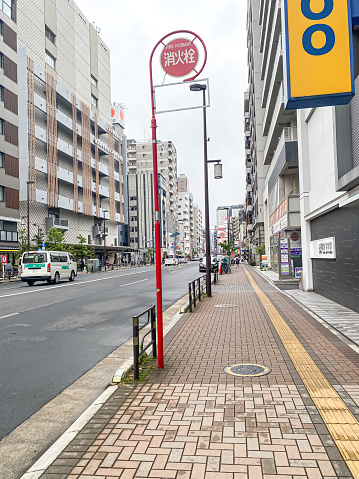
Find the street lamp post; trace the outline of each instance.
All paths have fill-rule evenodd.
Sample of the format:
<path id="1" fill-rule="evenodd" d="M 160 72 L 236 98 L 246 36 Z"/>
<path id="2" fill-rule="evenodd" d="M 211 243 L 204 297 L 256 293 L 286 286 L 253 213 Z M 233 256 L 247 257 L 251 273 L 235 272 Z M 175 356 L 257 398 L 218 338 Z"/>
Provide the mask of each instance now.
<path id="1" fill-rule="evenodd" d="M 208 163 L 216 163 L 215 168 L 215 178 L 222 178 L 222 165 L 220 165 L 220 160 L 208 160 L 207 147 L 207 132 L 206 109 L 206 92 L 207 86 L 204 84 L 190 84 L 190 90 L 195 92 L 202 91 L 203 95 L 203 118 L 204 140 L 204 176 L 205 198 L 205 223 L 206 245 L 206 290 L 208 298 L 212 296 L 211 287 L 211 256 L 210 230 L 209 207 L 209 199 L 208 176 Z"/>
<path id="2" fill-rule="evenodd" d="M 26 182 L 27 186 L 27 250 L 30 251 L 30 222 L 29 203 L 29 185 L 33 184 L 36 182 L 32 180 L 29 180 Z"/>
<path id="3" fill-rule="evenodd" d="M 33 224 L 34 227 L 35 225 L 38 229 L 38 242 L 40 238 L 40 225 L 36 224 Z M 37 246 L 40 247 L 40 245 Z"/>
<path id="4" fill-rule="evenodd" d="M 104 217 L 104 259 L 105 273 L 106 271 L 106 223 L 105 225 L 106 219 L 106 214 L 108 211 L 106 208 L 104 211 L 103 209 Z"/>

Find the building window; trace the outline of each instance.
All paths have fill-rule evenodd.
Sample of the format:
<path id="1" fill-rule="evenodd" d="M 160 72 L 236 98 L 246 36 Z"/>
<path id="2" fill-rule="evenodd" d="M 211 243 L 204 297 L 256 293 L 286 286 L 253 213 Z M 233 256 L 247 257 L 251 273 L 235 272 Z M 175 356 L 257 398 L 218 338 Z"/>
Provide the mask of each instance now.
<path id="1" fill-rule="evenodd" d="M 4 101 L 4 88 L 1 84 L 0 87 L 0 101 Z"/>
<path id="2" fill-rule="evenodd" d="M 98 108 L 98 100 L 95 96 L 91 95 L 91 102 L 94 107 Z"/>
<path id="3" fill-rule="evenodd" d="M 2 119 L 0 119 L 0 135 L 4 135 L 4 120 Z"/>
<path id="4" fill-rule="evenodd" d="M 5 154 L 2 152 L 0 152 L 0 168 L 4 168 L 4 166 Z"/>
<path id="5" fill-rule="evenodd" d="M 4 202 L 5 200 L 5 188 L 2 186 L 0 186 L 0 202 Z"/>
<path id="6" fill-rule="evenodd" d="M 46 38 L 48 38 L 55 46 L 55 40 L 56 36 L 46 25 L 45 27 L 45 34 Z"/>
<path id="7" fill-rule="evenodd" d="M 0 0 L 0 7 L 1 9 L 8 17 L 12 18 L 12 0 Z"/>
<path id="8" fill-rule="evenodd" d="M 0 68 L 2 68 L 3 70 L 4 66 L 4 57 L 3 53 L 0 52 Z"/>
<path id="9" fill-rule="evenodd" d="M 3 22 L 4 21 L 0 20 L 0 35 L 3 36 Z"/>
<path id="10" fill-rule="evenodd" d="M 56 68 L 56 60 L 49 52 L 45 51 L 45 61 L 54 71 Z"/>
<path id="11" fill-rule="evenodd" d="M 94 85 L 97 89 L 98 87 L 98 80 L 94 77 L 91 75 L 91 81 L 92 85 Z"/>

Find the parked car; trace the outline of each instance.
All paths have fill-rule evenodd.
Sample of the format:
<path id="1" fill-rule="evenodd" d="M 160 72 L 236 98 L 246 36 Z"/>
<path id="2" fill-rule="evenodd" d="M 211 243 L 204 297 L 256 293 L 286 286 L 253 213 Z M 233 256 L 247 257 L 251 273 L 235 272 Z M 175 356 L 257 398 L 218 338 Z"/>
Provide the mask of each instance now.
<path id="1" fill-rule="evenodd" d="M 187 256 L 186 258 L 184 255 L 178 255 L 178 260 L 179 264 L 184 264 L 188 262 Z"/>
<path id="2" fill-rule="evenodd" d="M 211 258 L 211 272 L 215 272 L 218 268 L 218 263 L 216 258 L 217 257 L 212 255 Z M 199 269 L 200 272 L 206 272 L 206 257 L 205 257 L 200 260 Z"/>
<path id="3" fill-rule="evenodd" d="M 174 255 L 170 254 L 171 255 L 167 255 L 165 261 L 165 266 L 170 266 L 177 265 L 179 264 L 178 257 Z"/>

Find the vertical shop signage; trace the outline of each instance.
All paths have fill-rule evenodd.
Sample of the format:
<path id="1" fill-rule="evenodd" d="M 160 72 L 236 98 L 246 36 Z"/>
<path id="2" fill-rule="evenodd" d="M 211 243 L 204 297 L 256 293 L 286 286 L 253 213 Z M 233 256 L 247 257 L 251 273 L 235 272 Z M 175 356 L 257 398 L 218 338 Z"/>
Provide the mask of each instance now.
<path id="1" fill-rule="evenodd" d="M 289 261 L 288 238 L 281 238 L 280 241 L 280 274 L 283 275 L 288 275 L 290 274 Z"/>
<path id="2" fill-rule="evenodd" d="M 347 104 L 354 94 L 353 48 L 352 31 L 351 0 L 284 0 L 284 7 L 282 11 L 283 38 L 284 84 L 285 109 L 307 108 L 334 105 Z"/>

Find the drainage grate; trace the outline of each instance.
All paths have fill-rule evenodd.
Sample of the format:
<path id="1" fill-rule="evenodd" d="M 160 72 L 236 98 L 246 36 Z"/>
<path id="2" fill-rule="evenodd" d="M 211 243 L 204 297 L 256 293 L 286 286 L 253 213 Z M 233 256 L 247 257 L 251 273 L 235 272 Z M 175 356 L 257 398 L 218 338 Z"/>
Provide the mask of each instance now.
<path id="1" fill-rule="evenodd" d="M 236 304 L 218 304 L 213 307 L 218 308 L 229 308 L 238 307 L 238 305 Z"/>
<path id="2" fill-rule="evenodd" d="M 265 375 L 271 372 L 270 368 L 256 364 L 245 363 L 241 364 L 238 364 L 226 367 L 224 370 L 226 373 L 234 376 L 245 377 L 256 377 Z"/>

